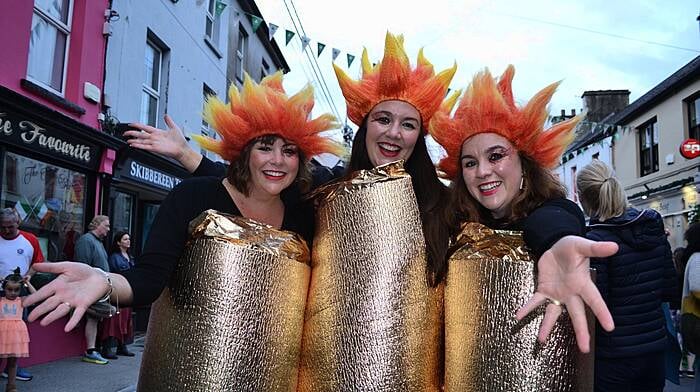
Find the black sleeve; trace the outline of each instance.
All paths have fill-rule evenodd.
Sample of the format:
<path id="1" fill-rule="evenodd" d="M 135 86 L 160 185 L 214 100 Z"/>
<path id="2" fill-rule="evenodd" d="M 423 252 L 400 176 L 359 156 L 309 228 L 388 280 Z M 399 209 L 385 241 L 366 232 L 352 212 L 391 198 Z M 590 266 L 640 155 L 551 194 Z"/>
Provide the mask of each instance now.
<path id="1" fill-rule="evenodd" d="M 185 245 L 187 234 L 188 217 L 194 209 L 192 205 L 196 198 L 187 182 L 182 182 L 172 190 L 160 206 L 148 236 L 143 253 L 138 259 L 134 268 L 124 272 L 124 276 L 129 283 L 133 292 L 133 299 L 132 306 L 142 306 L 149 305 L 157 299 L 168 282 Z"/>
<path id="2" fill-rule="evenodd" d="M 585 219 L 581 210 L 576 204 L 569 200 L 563 199 L 554 199 L 544 203 L 523 220 L 523 236 L 526 244 L 538 258 L 556 242 L 563 237 L 569 235 L 583 236 L 585 231 Z"/>
<path id="3" fill-rule="evenodd" d="M 227 167 L 224 163 L 220 162 L 214 162 L 207 158 L 208 157 L 203 157 L 199 165 L 192 174 L 193 177 L 207 177 L 211 176 L 216 177 L 223 177 L 226 173 Z"/>

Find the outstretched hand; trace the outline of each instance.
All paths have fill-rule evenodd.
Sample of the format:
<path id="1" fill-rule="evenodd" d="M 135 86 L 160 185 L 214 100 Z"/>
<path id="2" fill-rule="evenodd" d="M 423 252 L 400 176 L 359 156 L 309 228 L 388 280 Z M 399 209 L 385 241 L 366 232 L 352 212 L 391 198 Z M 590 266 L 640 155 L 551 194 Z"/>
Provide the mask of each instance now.
<path id="1" fill-rule="evenodd" d="M 124 135 L 128 137 L 127 143 L 132 147 L 161 154 L 180 161 L 185 152 L 189 147 L 185 138 L 181 130 L 174 122 L 170 116 L 166 114 L 164 117 L 168 130 L 159 129 L 148 125 L 137 123 L 129 124 L 137 130 L 124 131 Z"/>
<path id="2" fill-rule="evenodd" d="M 572 321 L 579 349 L 585 353 L 590 351 L 590 337 L 586 317 L 585 305 L 589 306 L 602 327 L 607 331 L 612 331 L 614 327 L 613 319 L 605 303 L 590 276 L 590 257 L 606 257 L 615 254 L 619 246 L 613 242 L 598 242 L 575 236 L 566 236 L 559 240 L 547 251 L 540 258 L 538 262 L 537 286 L 536 291 L 529 301 L 516 313 L 516 318 L 520 320 L 545 302 L 549 302 L 539 330 L 538 339 L 543 344 L 546 340 L 563 310 L 561 306 L 565 306 Z"/>
<path id="3" fill-rule="evenodd" d="M 57 278 L 34 293 L 24 298 L 23 303 L 25 307 L 41 302 L 29 315 L 28 320 L 31 322 L 45 315 L 40 324 L 45 326 L 73 312 L 64 330 L 68 332 L 76 326 L 83 316 L 87 308 L 104 296 L 110 288 L 103 274 L 86 264 L 75 262 L 66 262 L 46 263 L 38 263 L 33 265 L 36 271 L 57 274 Z"/>

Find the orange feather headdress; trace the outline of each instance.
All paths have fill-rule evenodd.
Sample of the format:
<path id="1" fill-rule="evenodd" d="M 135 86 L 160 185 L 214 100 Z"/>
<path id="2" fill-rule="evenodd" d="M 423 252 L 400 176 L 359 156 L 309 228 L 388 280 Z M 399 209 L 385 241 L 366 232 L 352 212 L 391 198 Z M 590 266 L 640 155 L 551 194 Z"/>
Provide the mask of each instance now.
<path id="1" fill-rule="evenodd" d="M 546 130 L 542 130 L 548 115 L 547 106 L 559 83 L 553 83 L 541 90 L 525 106 L 516 106 L 513 96 L 512 81 L 516 70 L 510 64 L 497 82 L 487 69 L 476 74 L 451 119 L 449 108 L 440 109 L 429 125 L 429 132 L 433 137 L 446 151 L 448 155 L 439 162 L 439 167 L 453 179 L 459 171 L 459 159 L 464 141 L 479 133 L 496 133 L 509 140 L 517 149 L 533 159 L 544 167 L 549 168 L 556 166 L 562 153 L 573 140 L 575 126 L 581 120 L 580 116 L 557 124 Z"/>
<path id="2" fill-rule="evenodd" d="M 347 104 L 347 114 L 351 121 L 360 126 L 364 118 L 376 104 L 389 100 L 397 100 L 404 101 L 414 106 L 421 116 L 422 121 L 427 130 L 427 125 L 434 114 L 439 108 L 446 95 L 450 83 L 456 71 L 456 64 L 436 75 L 432 64 L 424 57 L 422 48 L 419 52 L 416 66 L 413 70 L 404 48 L 402 35 L 395 36 L 387 32 L 385 40 L 385 50 L 383 60 L 372 67 L 365 47 L 362 56 L 362 78 L 356 81 L 352 79 L 340 68 L 333 64 L 336 75 Z"/>
<path id="3" fill-rule="evenodd" d="M 230 162 L 235 160 L 250 141 L 263 135 L 277 135 L 294 144 L 303 152 L 307 159 L 321 153 L 330 153 L 341 156 L 346 152 L 341 144 L 318 134 L 324 131 L 339 127 L 334 117 L 328 113 L 311 120 L 310 116 L 314 103 L 313 88 L 309 85 L 290 97 L 286 95 L 282 83 L 282 72 L 279 71 L 264 78 L 258 85 L 246 74 L 241 92 L 234 84 L 229 89 L 229 104 L 224 103 L 214 96 L 208 98 L 204 108 L 204 118 L 215 130 L 222 140 L 218 140 L 199 135 L 192 136 L 202 147 L 215 153 Z"/>

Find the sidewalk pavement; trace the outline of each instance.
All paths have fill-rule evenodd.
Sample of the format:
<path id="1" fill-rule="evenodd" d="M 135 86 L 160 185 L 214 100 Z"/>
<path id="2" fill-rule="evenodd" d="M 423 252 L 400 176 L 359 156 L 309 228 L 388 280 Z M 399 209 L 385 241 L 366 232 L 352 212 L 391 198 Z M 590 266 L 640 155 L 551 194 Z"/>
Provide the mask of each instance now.
<path id="1" fill-rule="evenodd" d="M 135 353 L 136 357 L 125 357 L 121 356 L 116 360 L 111 360 L 107 365 L 100 365 L 82 362 L 80 357 L 74 357 L 26 368 L 33 374 L 33 379 L 27 382 L 17 381 L 18 392 L 77 392 L 84 391 L 117 392 L 135 392 L 144 345 L 144 336 L 135 337 L 134 343 L 129 346 L 129 350 Z M 2 379 L 0 383 L 0 391 L 4 391 L 6 380 Z"/>
<path id="2" fill-rule="evenodd" d="M 137 355 L 133 357 L 121 357 L 117 360 L 112 360 L 108 365 L 99 365 L 82 362 L 78 356 L 28 368 L 35 378 L 28 382 L 18 381 L 18 391 L 25 392 L 74 392 L 89 391 L 112 392 L 135 392 L 144 345 L 145 336 L 138 336 L 129 349 Z M 680 386 L 667 382 L 664 391 L 669 392 L 693 392 L 694 380 L 682 377 Z M 2 379 L 0 388 L 4 388 L 6 380 Z"/>

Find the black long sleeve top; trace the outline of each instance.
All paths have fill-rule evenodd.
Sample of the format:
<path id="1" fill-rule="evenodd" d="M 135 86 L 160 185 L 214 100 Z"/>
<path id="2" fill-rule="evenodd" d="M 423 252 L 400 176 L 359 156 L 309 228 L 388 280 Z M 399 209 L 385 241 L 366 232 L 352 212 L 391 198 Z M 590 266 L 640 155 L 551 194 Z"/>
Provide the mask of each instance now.
<path id="1" fill-rule="evenodd" d="M 198 177 L 185 180 L 173 189 L 161 205 L 151 228 L 143 253 L 133 268 L 123 274 L 133 290 L 133 306 L 145 306 L 156 300 L 168 282 L 188 238 L 188 226 L 190 221 L 207 209 L 213 209 L 220 212 L 240 216 L 240 212 L 219 177 Z M 313 236 L 313 209 L 310 203 L 296 202 L 285 202 L 285 214 L 283 220 L 282 229 L 299 233 L 310 246 Z"/>

